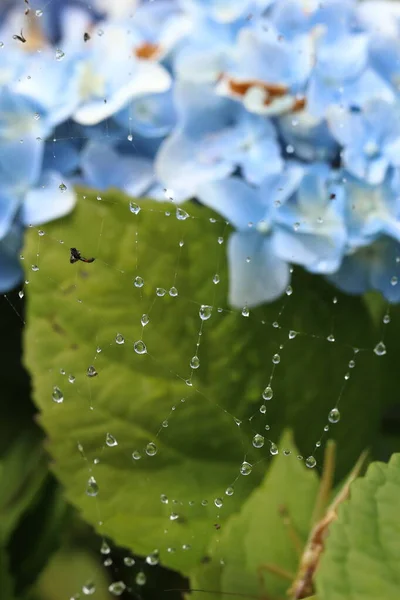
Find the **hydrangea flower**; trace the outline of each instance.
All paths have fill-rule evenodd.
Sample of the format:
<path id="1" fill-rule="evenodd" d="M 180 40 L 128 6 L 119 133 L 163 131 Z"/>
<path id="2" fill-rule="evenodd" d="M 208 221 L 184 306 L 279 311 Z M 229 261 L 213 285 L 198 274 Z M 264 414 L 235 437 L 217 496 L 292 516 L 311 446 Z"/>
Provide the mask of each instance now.
<path id="1" fill-rule="evenodd" d="M 400 107 L 381 100 L 371 100 L 365 104 L 362 110 L 353 111 L 345 110 L 337 106 L 331 107 L 328 113 L 329 128 L 342 147 L 342 159 L 344 167 L 353 175 L 373 185 L 381 183 L 384 179 L 389 166 L 400 166 Z"/>
<path id="2" fill-rule="evenodd" d="M 275 130 L 269 121 L 248 113 L 241 105 L 229 99 L 214 94 L 211 87 L 181 82 L 176 89 L 176 103 L 178 115 L 177 127 L 161 146 L 156 161 L 156 170 L 158 177 L 167 187 L 177 191 L 185 190 L 188 198 L 195 193 L 198 185 L 206 182 L 223 178 L 234 172 L 237 167 L 241 168 L 244 178 L 251 183 L 258 184 L 268 173 L 277 173 L 282 170 L 283 164 Z"/>
<path id="3" fill-rule="evenodd" d="M 256 190 L 237 177 L 233 177 L 199 186 L 197 195 L 201 202 L 215 210 L 230 222 L 236 231 L 230 237 L 228 244 L 229 282 L 229 302 L 236 307 L 252 307 L 258 304 L 276 299 L 284 292 L 290 281 L 290 265 L 275 252 L 275 240 L 276 230 L 274 226 L 275 215 L 278 209 L 295 191 L 301 179 L 304 170 L 299 166 L 291 164 L 283 174 L 267 176 Z"/>
<path id="4" fill-rule="evenodd" d="M 362 293 L 372 286 L 392 301 L 400 301 L 395 281 L 399 240 L 400 178 L 400 66 L 400 9 L 387 0 L 323 0 L 142 0 L 94 1 L 90 8 L 81 0 L 54 0 L 43 8 L 31 0 L 29 21 L 13 3 L 5 3 L 0 13 L 0 37 L 6 44 L 0 51 L 0 248 L 4 290 L 19 278 L 16 256 L 25 223 L 37 224 L 71 211 L 76 199 L 70 184 L 80 182 L 103 190 L 116 186 L 130 195 L 148 195 L 164 200 L 166 193 L 177 203 L 194 196 L 231 222 L 235 229 L 228 243 L 231 303 L 237 307 L 250 306 L 279 297 L 289 283 L 291 262 L 322 275 L 349 293 Z M 23 27 L 26 42 L 13 38 Z"/>

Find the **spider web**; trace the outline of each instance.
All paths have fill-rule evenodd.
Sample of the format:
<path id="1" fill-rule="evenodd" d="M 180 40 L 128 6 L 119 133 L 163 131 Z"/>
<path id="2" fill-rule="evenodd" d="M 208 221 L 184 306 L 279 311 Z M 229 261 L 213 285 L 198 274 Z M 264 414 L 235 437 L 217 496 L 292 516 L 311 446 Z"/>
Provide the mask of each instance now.
<path id="1" fill-rule="evenodd" d="M 340 442 L 349 437 L 357 424 L 346 416 L 348 387 L 356 397 L 364 382 L 364 371 L 357 380 L 357 365 L 384 352 L 384 330 L 390 319 L 388 305 L 380 333 L 374 343 L 366 345 L 359 329 L 343 331 L 349 325 L 348 298 L 322 283 L 320 305 L 308 306 L 309 315 L 323 307 L 323 317 L 305 322 L 298 314 L 318 297 L 309 287 L 317 278 L 304 279 L 300 268 L 292 268 L 293 279 L 284 296 L 265 313 L 261 309 L 233 311 L 227 303 L 226 245 L 232 230 L 227 222 L 192 203 L 177 207 L 172 190 L 166 190 L 166 204 L 156 205 L 107 193 L 93 194 L 79 190 L 78 206 L 87 205 L 91 218 L 84 223 L 91 243 L 86 245 L 81 225 L 69 217 L 61 223 L 29 228 L 27 246 L 21 257 L 25 267 L 25 282 L 19 296 L 40 294 L 41 308 L 29 313 L 31 318 L 53 320 L 52 329 L 34 329 L 35 340 L 30 333 L 29 344 L 43 345 L 43 335 L 50 348 L 57 349 L 56 360 L 38 360 L 38 372 L 31 372 L 34 380 L 46 375 L 52 382 L 52 392 L 38 404 L 47 404 L 49 413 L 61 412 L 72 400 L 79 403 L 80 418 L 93 433 L 93 443 L 82 442 L 79 429 L 56 430 L 81 465 L 79 485 L 91 502 L 86 511 L 103 540 L 100 552 L 106 567 L 111 566 L 113 557 L 103 506 L 100 469 L 105 465 L 118 471 L 119 466 L 112 454 L 118 446 L 135 479 L 143 462 L 151 472 L 162 468 L 165 447 L 183 446 L 194 466 L 198 456 L 217 456 L 223 446 L 217 439 L 236 439 L 230 466 L 220 476 L 220 493 L 212 495 L 202 494 L 197 487 L 188 503 L 186 493 L 171 496 L 168 481 L 160 477 L 160 484 L 154 488 L 154 476 L 148 486 L 145 473 L 140 484 L 143 503 L 158 501 L 164 510 L 165 526 L 159 530 L 159 543 L 141 559 L 127 552 L 120 575 L 111 583 L 113 595 L 140 596 L 153 576 L 153 567 L 169 555 L 204 554 L 204 547 L 198 548 L 197 529 L 191 530 L 192 516 L 199 513 L 210 529 L 225 525 L 232 497 L 241 497 L 243 502 L 251 489 L 253 476 L 259 481 L 278 452 L 290 456 L 290 451 L 278 444 L 283 425 L 304 430 L 299 443 L 306 451 L 296 459 L 318 470 L 325 442 L 340 426 L 345 430 Z M 168 397 L 160 402 L 160 408 L 151 420 L 146 407 L 146 387 L 140 386 L 140 402 L 132 389 L 132 402 L 142 406 L 151 431 L 146 443 L 134 442 L 128 432 L 117 435 L 99 408 L 98 396 L 104 386 L 118 386 L 118 351 L 135 371 L 162 375 Z M 57 319 L 59 313 L 72 315 L 73 326 L 65 331 L 69 343 L 76 344 L 75 361 L 82 366 L 79 374 L 68 371 L 55 339 L 61 337 Z M 281 393 L 287 380 L 293 380 L 292 393 L 298 392 L 300 404 L 306 397 L 305 384 L 320 394 L 322 407 L 306 404 L 285 421 L 285 403 L 290 400 Z M 248 382 L 243 386 L 230 361 L 230 356 L 248 356 L 263 351 L 263 373 L 245 373 L 244 380 L 255 378 L 254 389 Z M 239 395 L 245 389 L 248 397 L 243 410 L 237 398 L 219 398 L 207 378 L 210 372 L 223 385 L 237 381 Z M 112 214 L 124 209 L 129 237 L 125 247 L 113 248 Z M 199 420 L 201 448 L 191 447 L 191 438 L 181 429 L 186 420 L 196 429 L 196 416 L 209 413 L 209 429 Z M 233 346 L 219 346 L 217 335 L 227 317 L 234 332 L 237 327 L 239 350 Z M 165 238 L 165 244 L 153 245 L 145 234 L 147 214 Z M 94 326 L 92 339 L 83 341 L 73 322 L 74 315 Z M 70 247 L 77 247 L 83 256 L 96 258 L 93 264 L 69 264 Z M 166 331 L 174 337 L 171 356 L 165 357 L 162 347 L 165 320 L 172 324 Z M 298 360 L 303 353 L 310 358 L 306 373 L 299 374 Z M 167 257 L 169 269 L 162 275 L 151 267 Z M 119 303 L 131 303 L 131 317 L 119 316 Z M 307 435 L 307 418 L 318 423 L 318 434 Z M 82 582 L 82 594 L 92 595 L 96 582 Z M 181 521 L 187 525 L 181 535 L 171 535 L 172 528 Z M 116 381 L 104 381 L 103 373 L 110 364 Z M 61 144 L 75 138 L 54 139 L 54 159 Z M 110 136 L 108 120 L 102 124 L 104 141 Z M 48 307 L 42 290 L 54 289 Z M 313 366 L 315 361 L 317 371 L 324 364 L 323 384 Z M 9 299 L 10 309 L 21 315 L 17 303 Z M 191 254 L 191 246 L 202 249 L 202 257 Z M 193 231 L 201 231 L 207 243 L 195 238 Z M 135 507 L 136 496 L 132 494 L 132 513 L 141 511 Z M 196 290 L 185 284 L 188 273 Z M 330 379 L 325 376 L 331 361 L 333 365 Z M 103 287 L 103 281 L 112 282 L 112 290 Z M 182 478 L 178 462 L 174 477 Z M 142 262 L 143 255 L 150 255 L 152 261 Z M 181 325 L 186 319 L 191 319 L 188 328 Z M 197 258 L 203 265 L 198 276 Z M 61 259 L 54 268 L 54 254 Z M 255 329 L 260 332 L 253 347 Z M 135 573 L 130 577 L 125 576 L 128 568 Z M 217 364 L 212 370 L 208 364 L 210 360 Z M 205 380 L 198 376 L 206 368 Z M 201 476 L 208 477 L 206 466 Z M 179 485 L 185 489 L 185 479 Z"/>

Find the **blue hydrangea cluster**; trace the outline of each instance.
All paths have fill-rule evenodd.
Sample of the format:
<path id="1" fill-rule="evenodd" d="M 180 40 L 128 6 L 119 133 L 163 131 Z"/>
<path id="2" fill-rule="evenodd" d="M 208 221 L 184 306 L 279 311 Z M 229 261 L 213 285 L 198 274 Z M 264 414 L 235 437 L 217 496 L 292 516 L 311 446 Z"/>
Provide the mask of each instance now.
<path id="1" fill-rule="evenodd" d="M 21 276 L 18 256 L 25 225 L 38 225 L 66 214 L 75 206 L 74 183 L 104 190 L 115 186 L 133 197 L 145 196 L 165 200 L 165 190 L 177 204 L 194 197 L 229 221 L 234 229 L 227 243 L 231 305 L 248 307 L 274 300 L 290 288 L 291 264 L 300 265 L 312 273 L 323 275 L 343 291 L 356 295 L 370 289 L 379 289 L 390 302 L 400 301 L 400 130 L 400 6 L 387 0 L 227 0 L 96 0 L 89 5 L 81 0 L 50 0 L 42 9 L 37 0 L 29 0 L 25 13 L 18 2 L 3 2 L 0 11 L 0 287 L 3 292 L 17 284 Z"/>

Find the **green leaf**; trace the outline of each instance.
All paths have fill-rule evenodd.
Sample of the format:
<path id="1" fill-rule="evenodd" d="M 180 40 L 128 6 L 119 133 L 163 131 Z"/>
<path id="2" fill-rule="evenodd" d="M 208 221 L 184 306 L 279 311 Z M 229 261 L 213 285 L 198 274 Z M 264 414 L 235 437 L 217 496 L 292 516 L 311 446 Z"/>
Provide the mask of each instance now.
<path id="1" fill-rule="evenodd" d="M 360 598 L 364 600 L 398 600 L 400 585 L 400 521 L 399 517 L 400 495 L 400 454 L 395 454 L 388 464 L 376 462 L 369 466 L 366 476 L 355 481 L 350 488 L 350 499 L 339 507 L 338 518 L 330 527 L 326 545 L 316 577 L 318 596 L 324 600 L 354 600 Z"/>
<path id="2" fill-rule="evenodd" d="M 48 435 L 55 472 L 65 487 L 69 499 L 82 510 L 85 519 L 96 526 L 102 520 L 102 532 L 135 552 L 146 554 L 158 548 L 163 563 L 186 572 L 200 561 L 213 534 L 216 509 L 213 503 L 237 477 L 244 457 L 255 466 L 250 477 L 239 477 L 232 500 L 224 508 L 224 517 L 237 511 L 263 476 L 270 459 L 268 438 L 263 449 L 254 450 L 251 442 L 255 432 L 263 434 L 268 423 L 272 440 L 277 440 L 285 426 L 292 426 L 299 450 L 307 456 L 322 433 L 329 412 L 343 390 L 341 402 L 342 420 L 331 429 L 339 445 L 338 476 L 342 476 L 376 435 L 379 419 L 379 359 L 371 352 L 377 340 L 367 312 L 361 300 L 340 295 L 319 278 L 295 270 L 292 295 L 250 312 L 249 319 L 227 306 L 226 245 L 218 243 L 219 236 L 228 237 L 227 225 L 204 207 L 186 203 L 189 219 L 177 219 L 172 205 L 143 200 L 139 214 L 131 214 L 128 199 L 115 193 L 103 194 L 100 200 L 88 192 L 72 215 L 46 226 L 42 237 L 30 229 L 24 254 L 26 266 L 38 263 L 39 271 L 27 270 L 28 305 L 25 360 L 33 378 L 35 400 L 41 411 L 41 422 Z M 268 403 L 266 416 L 260 413 L 261 395 L 272 374 L 272 356 L 278 351 L 282 357 L 273 377 L 274 398 Z M 96 259 L 93 264 L 69 263 L 70 246 Z M 343 389 L 348 360 L 354 357 L 352 345 L 367 349 L 356 356 L 357 366 Z M 200 368 L 193 371 L 192 387 L 184 383 L 191 375 L 190 361 L 199 339 Z M 99 487 L 98 502 L 84 493 L 90 476 L 94 476 Z M 202 304 L 214 306 L 210 320 L 202 322 L 198 313 Z M 178 296 L 156 296 L 156 289 L 176 286 Z M 132 344 L 143 337 L 148 354 L 136 354 Z M 52 399 L 54 385 L 63 390 L 64 402 L 57 405 Z M 155 456 L 146 455 L 145 448 L 150 441 L 159 448 Z M 109 448 L 105 443 L 107 432 L 115 437 L 119 445 Z M 88 379 L 86 371 L 93 364 L 99 375 Z M 141 315 L 149 313 L 150 323 L 142 328 Z M 134 286 L 135 276 L 144 278 L 143 287 Z M 115 342 L 118 332 L 126 338 L 123 345 Z M 337 342 L 331 344 L 326 338 L 333 330 Z M 132 460 L 132 451 L 141 451 L 141 460 Z M 287 338 L 290 329 L 300 332 L 294 339 Z M 161 493 L 168 496 L 169 504 L 160 503 Z M 212 280 L 217 271 L 221 281 L 216 286 Z M 77 379 L 72 384 L 66 379 L 70 373 Z M 170 521 L 172 511 L 181 518 Z M 239 428 L 233 418 L 244 422 Z M 335 293 L 339 303 L 331 303 Z M 280 327 L 271 326 L 278 319 Z"/>
<path id="3" fill-rule="evenodd" d="M 9 562 L 7 552 L 5 548 L 0 545 L 0 598 L 3 600 L 14 600 L 14 582 L 11 574 L 9 568 Z"/>
<path id="4" fill-rule="evenodd" d="M 42 441 L 36 430 L 24 432 L 21 436 L 16 439 L 7 452 L 0 460 L 0 537 L 1 543 L 6 543 L 22 515 L 34 500 L 47 476 L 47 462 L 42 445 Z"/>
<path id="5" fill-rule="evenodd" d="M 295 529 L 305 542 L 309 534 L 315 501 L 318 489 L 318 478 L 315 471 L 307 468 L 302 461 L 297 458 L 298 453 L 290 433 L 285 433 L 279 445 L 280 449 L 262 483 L 249 497 L 238 514 L 223 522 L 220 531 L 216 533 L 209 553 L 212 561 L 192 574 L 191 588 L 218 591 L 220 594 L 207 595 L 208 600 L 224 599 L 224 594 L 245 594 L 271 598 L 284 597 L 291 583 L 262 567 L 266 565 L 272 565 L 296 574 L 299 561 L 299 557 L 289 535 L 288 530 L 279 514 L 281 507 L 285 506 Z M 200 600 L 204 594 L 199 593 L 193 595 L 193 600 Z"/>
<path id="6" fill-rule="evenodd" d="M 54 552 L 59 546 L 69 512 L 69 508 L 65 501 L 61 488 L 52 476 L 48 475 L 39 492 L 23 514 L 9 541 L 8 548 L 10 559 L 10 567 L 16 582 L 15 590 L 18 596 L 34 583 Z"/>

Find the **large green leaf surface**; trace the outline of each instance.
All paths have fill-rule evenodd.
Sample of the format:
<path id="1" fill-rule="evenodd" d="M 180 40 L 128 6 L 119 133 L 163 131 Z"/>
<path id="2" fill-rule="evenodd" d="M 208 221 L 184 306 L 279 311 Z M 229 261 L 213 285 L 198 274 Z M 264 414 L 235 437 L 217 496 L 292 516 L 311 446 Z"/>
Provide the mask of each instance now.
<path id="1" fill-rule="evenodd" d="M 330 526 L 329 535 L 317 575 L 317 584 L 318 596 L 323 600 L 393 600 L 399 599 L 400 581 L 400 521 L 399 517 L 400 495 L 400 454 L 394 454 L 388 464 L 377 462 L 371 464 L 365 477 L 358 479 L 352 484 L 350 499 L 339 507 L 337 520 Z"/>
<path id="2" fill-rule="evenodd" d="M 82 510 L 85 518 L 120 544 L 144 555 L 157 549 L 163 563 L 187 572 L 200 561 L 214 532 L 216 509 L 213 499 L 223 496 L 226 488 L 234 482 L 235 494 L 223 505 L 224 518 L 238 511 L 249 493 L 260 483 L 270 462 L 270 441 L 277 441 L 284 427 L 291 426 L 301 454 L 310 455 L 322 433 L 329 412 L 341 394 L 341 419 L 329 432 L 339 442 L 338 477 L 343 476 L 363 449 L 376 437 L 379 411 L 379 358 L 371 352 L 378 339 L 362 300 L 339 295 L 320 279 L 294 270 L 292 295 L 250 312 L 248 318 L 227 305 L 228 276 L 225 256 L 229 227 L 207 209 L 190 203 L 183 207 L 189 218 L 169 205 L 143 200 L 139 214 L 131 213 L 128 199 L 112 192 L 100 197 L 86 193 L 71 216 L 43 227 L 45 236 L 32 227 L 24 250 L 28 303 L 24 358 L 33 378 L 34 395 L 54 462 L 54 471 L 65 487 L 69 499 Z M 274 397 L 266 403 L 266 414 L 260 413 L 261 395 L 273 372 Z M 69 262 L 69 247 L 77 247 L 84 256 L 97 258 L 92 264 Z M 96 497 L 86 495 L 88 478 L 94 477 L 100 491 Z M 255 450 L 251 443 L 256 432 L 266 436 L 264 447 Z M 201 305 L 213 306 L 211 317 L 203 322 L 198 315 Z M 243 459 L 254 465 L 250 476 L 239 475 Z M 62 392 L 65 401 L 56 404 L 51 396 L 56 385 Z M 135 353 L 134 342 L 144 340 L 147 353 Z M 189 367 L 198 343 L 199 369 Z M 106 446 L 106 433 L 114 436 L 119 445 Z M 146 455 L 146 445 L 154 442 L 157 454 Z M 93 365 L 99 375 L 88 378 L 87 368 Z M 273 354 L 280 354 L 280 364 L 272 365 Z M 142 314 L 150 318 L 148 325 L 141 325 Z M 355 357 L 356 367 L 350 370 L 347 363 Z M 156 288 L 168 290 L 164 296 L 157 296 Z M 132 460 L 133 451 L 140 452 L 142 459 Z M 136 277 L 144 279 L 141 288 L 134 284 Z M 299 335 L 289 340 L 289 330 L 296 330 Z M 123 335 L 124 344 L 116 343 L 117 334 Z M 160 501 L 161 494 L 168 496 L 168 504 Z M 220 283 L 212 282 L 218 272 Z M 326 340 L 333 333 L 336 342 Z M 354 345 L 362 350 L 355 356 Z M 178 295 L 168 294 L 175 287 Z"/>
<path id="3" fill-rule="evenodd" d="M 298 454 L 290 434 L 286 433 L 279 444 L 280 452 L 274 459 L 271 467 L 260 486 L 249 497 L 238 514 L 231 517 L 214 536 L 210 549 L 211 562 L 193 573 L 191 579 L 192 588 L 218 592 L 206 596 L 211 600 L 216 600 L 225 594 L 237 593 L 252 596 L 275 598 L 284 598 L 290 582 L 267 570 L 266 565 L 276 566 L 294 574 L 297 572 L 299 557 L 282 518 L 279 514 L 282 505 L 286 508 L 295 529 L 305 542 L 309 534 L 318 485 L 318 478 L 315 472 L 307 468 L 304 463 L 297 458 Z M 202 600 L 202 591 L 194 595 L 193 600 Z"/>

